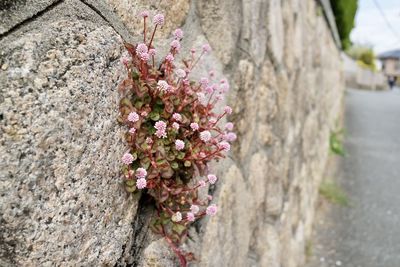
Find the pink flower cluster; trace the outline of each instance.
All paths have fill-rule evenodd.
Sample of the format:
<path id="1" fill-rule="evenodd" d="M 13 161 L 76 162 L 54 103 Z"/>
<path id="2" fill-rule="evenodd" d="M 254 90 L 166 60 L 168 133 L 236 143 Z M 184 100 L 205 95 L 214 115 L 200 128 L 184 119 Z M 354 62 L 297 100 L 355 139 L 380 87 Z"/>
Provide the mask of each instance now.
<path id="1" fill-rule="evenodd" d="M 206 215 L 215 216 L 218 209 L 215 204 L 210 204 L 212 196 L 199 197 L 198 190 L 206 190 L 208 186 L 215 186 L 218 180 L 217 176 L 210 171 L 209 162 L 224 158 L 231 147 L 231 143 L 237 139 L 232 121 L 221 126 L 225 118 L 233 112 L 232 107 L 226 106 L 220 109 L 224 95 L 229 89 L 229 82 L 225 79 L 217 80 L 215 71 L 210 71 L 208 77 L 202 77 L 196 81 L 191 79 L 193 70 L 211 50 L 210 45 L 206 44 L 199 48 L 200 53 L 196 53 L 196 49 L 190 49 L 189 58 L 184 58 L 181 63 L 177 60 L 182 49 L 181 41 L 184 35 L 182 29 L 176 29 L 169 41 L 169 51 L 163 56 L 159 56 L 153 43 L 157 28 L 164 26 L 165 20 L 163 14 L 156 14 L 152 20 L 152 31 L 146 23 L 150 13 L 146 11 L 139 13 L 143 21 L 143 41 L 136 45 L 126 44 L 130 57 L 123 57 L 122 62 L 127 70 L 128 76 L 119 87 L 121 95 L 119 121 L 127 126 L 126 140 L 130 148 L 122 157 L 123 169 L 127 191 L 135 193 L 138 188 L 153 198 L 157 209 L 157 214 L 152 224 L 152 229 L 170 240 L 169 244 L 177 246 L 182 243 L 187 235 L 188 228 L 192 223 Z M 177 248 L 173 250 L 183 263 L 184 257 Z M 156 65 L 156 55 L 161 62 Z M 197 177 L 203 177 L 196 183 Z"/>

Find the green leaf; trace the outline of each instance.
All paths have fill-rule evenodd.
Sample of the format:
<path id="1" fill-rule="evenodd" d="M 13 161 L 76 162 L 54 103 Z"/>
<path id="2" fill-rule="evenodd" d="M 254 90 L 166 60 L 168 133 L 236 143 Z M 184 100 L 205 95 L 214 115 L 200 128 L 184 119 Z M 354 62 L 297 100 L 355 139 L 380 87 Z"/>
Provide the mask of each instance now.
<path id="1" fill-rule="evenodd" d="M 131 74 L 132 74 L 132 79 L 134 80 L 138 80 L 140 76 L 139 73 L 134 70 L 133 70 Z"/>
<path id="2" fill-rule="evenodd" d="M 149 116 L 151 120 L 156 121 L 158 121 L 160 118 L 160 114 L 155 111 L 151 111 L 153 112 L 150 112 Z"/>
<path id="3" fill-rule="evenodd" d="M 183 232 L 187 229 L 186 226 L 179 224 L 173 224 L 172 229 L 175 232 L 180 236 L 181 236 Z"/>
<path id="4" fill-rule="evenodd" d="M 174 161 L 174 162 L 171 163 L 172 170 L 173 169 L 178 169 L 179 168 L 179 164 L 178 163 Z"/>
<path id="5" fill-rule="evenodd" d="M 132 193 L 136 190 L 136 186 L 127 186 L 125 187 L 128 192 Z"/>
<path id="6" fill-rule="evenodd" d="M 168 153 L 166 157 L 168 161 L 172 161 L 176 158 L 175 157 L 174 153 Z"/>
<path id="7" fill-rule="evenodd" d="M 135 181 L 133 180 L 126 180 L 126 182 L 125 182 L 127 186 L 134 186 L 135 185 Z"/>
<path id="8" fill-rule="evenodd" d="M 138 109 L 140 109 L 143 105 L 144 103 L 142 101 L 138 101 L 135 103 L 135 107 Z"/>
<path id="9" fill-rule="evenodd" d="M 160 165 L 164 165 L 168 163 L 166 159 L 157 159 L 156 161 L 157 165 L 162 166 Z"/>
<path id="10" fill-rule="evenodd" d="M 177 156 L 176 157 L 177 159 L 182 160 L 185 156 L 185 152 L 179 152 Z"/>
<path id="11" fill-rule="evenodd" d="M 126 106 L 130 108 L 134 107 L 133 106 L 130 100 L 131 99 L 129 99 L 126 97 L 122 98 L 120 101 L 120 105 L 121 107 Z"/>

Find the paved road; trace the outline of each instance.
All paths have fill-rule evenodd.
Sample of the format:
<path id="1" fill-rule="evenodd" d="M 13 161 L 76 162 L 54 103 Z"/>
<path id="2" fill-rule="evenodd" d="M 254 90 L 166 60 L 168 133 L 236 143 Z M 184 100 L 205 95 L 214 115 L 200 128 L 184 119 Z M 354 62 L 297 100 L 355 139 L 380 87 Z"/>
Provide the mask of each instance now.
<path id="1" fill-rule="evenodd" d="M 350 207 L 334 207 L 322 218 L 318 218 L 315 236 L 314 255 L 309 266 L 384 267 L 400 267 L 400 89 L 388 92 L 375 92 L 356 90 L 347 90 L 346 95 L 346 119 L 345 126 L 347 134 L 345 144 L 347 155 L 341 162 L 343 172 L 340 175 L 339 182 L 349 197 Z"/>

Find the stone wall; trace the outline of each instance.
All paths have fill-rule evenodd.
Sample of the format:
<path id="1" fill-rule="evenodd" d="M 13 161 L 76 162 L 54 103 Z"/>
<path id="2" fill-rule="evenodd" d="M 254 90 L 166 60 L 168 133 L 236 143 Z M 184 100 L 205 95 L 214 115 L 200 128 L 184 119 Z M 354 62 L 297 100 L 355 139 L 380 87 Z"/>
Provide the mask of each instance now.
<path id="1" fill-rule="evenodd" d="M 166 245 L 148 230 L 148 220 L 152 214 L 151 207 L 144 200 L 126 193 L 120 181 L 120 157 L 126 148 L 122 140 L 122 130 L 116 121 L 118 100 L 117 86 L 125 73 L 119 61 L 124 50 L 122 40 L 138 41 L 140 30 L 135 14 L 144 9 L 159 10 L 166 14 L 167 24 L 157 36 L 159 44 L 165 44 L 172 30 L 180 26 L 186 33 L 183 50 L 209 42 L 214 52 L 205 59 L 205 64 L 231 80 L 231 89 L 227 101 L 235 110 L 230 118 L 234 123 L 239 137 L 229 158 L 215 168 L 221 178 L 217 188 L 212 193 L 221 210 L 216 217 L 203 220 L 190 230 L 194 240 L 184 245 L 196 253 L 196 266 L 303 266 L 305 245 L 310 235 L 318 186 L 327 161 L 329 134 L 341 109 L 344 85 L 339 52 L 325 19 L 323 10 L 315 0 L 253 0 L 174 1 L 116 0 L 44 0 L 26 1 L 4 1 L 0 6 L 0 206 L 0 266 L 173 266 L 177 263 Z"/>

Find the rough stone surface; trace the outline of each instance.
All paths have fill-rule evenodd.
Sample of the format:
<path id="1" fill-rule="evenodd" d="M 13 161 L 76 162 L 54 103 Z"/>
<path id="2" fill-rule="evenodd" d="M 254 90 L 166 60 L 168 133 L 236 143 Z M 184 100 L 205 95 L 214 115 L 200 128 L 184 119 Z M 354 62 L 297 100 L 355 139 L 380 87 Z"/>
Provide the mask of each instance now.
<path id="1" fill-rule="evenodd" d="M 28 19 L 33 17 L 39 13 L 43 10 L 50 7 L 60 0 L 29 0 L 31 1 L 23 0 L 3 0 L 0 4 L 0 35 L 3 34 L 12 29 L 17 25 Z"/>
<path id="2" fill-rule="evenodd" d="M 157 32 L 157 36 L 164 37 L 168 37 L 173 30 L 182 26 L 185 20 L 189 10 L 189 0 L 174 0 L 172 5 L 170 0 L 163 0 L 159 1 L 153 0 L 127 0 L 123 1 L 119 0 L 105 0 L 115 11 L 119 15 L 126 26 L 134 36 L 142 36 L 143 28 L 143 20 L 139 15 L 141 11 L 147 10 L 151 12 L 147 22 L 151 30 L 153 29 L 152 19 L 155 14 L 159 12 L 163 13 L 165 17 L 165 25 Z"/>
<path id="3" fill-rule="evenodd" d="M 176 261 L 165 243 L 147 232 L 146 222 L 153 212 L 143 212 L 143 205 L 127 195 L 119 184 L 119 159 L 124 150 L 120 129 L 116 122 L 118 97 L 114 89 L 124 74 L 119 60 L 122 52 L 122 40 L 109 22 L 116 20 L 106 18 L 111 14 L 100 10 L 110 8 L 136 40 L 142 28 L 135 15 L 143 9 L 158 10 L 166 14 L 167 23 L 155 38 L 169 37 L 172 30 L 180 26 L 185 31 L 182 52 L 209 41 L 214 52 L 204 58 L 204 67 L 217 69 L 218 76 L 226 76 L 231 82 L 231 89 L 226 100 L 235 110 L 229 119 L 234 122 L 238 138 L 229 159 L 213 167 L 221 179 L 213 194 L 219 209 L 217 216 L 204 219 L 190 232 L 193 240 L 183 246 L 195 253 L 197 259 L 192 266 L 303 266 L 305 246 L 310 235 L 318 186 L 327 161 L 329 134 L 342 107 L 343 85 L 339 52 L 324 18 L 318 11 L 318 3 L 312 0 L 264 1 L 259 0 L 171 1 L 139 1 L 107 0 L 95 2 L 68 0 L 3 37 L 0 60 L 1 110 L 0 154 L 1 226 L 0 265 L 26 265 L 30 262 L 40 266 L 66 265 L 109 266 L 131 264 L 142 266 L 176 266 Z M 198 69 L 198 76 L 206 70 Z M 169 44 L 164 38 L 160 43 Z"/>
<path id="4" fill-rule="evenodd" d="M 121 139 L 121 128 L 116 124 L 118 96 L 115 89 L 120 80 L 122 71 L 119 60 L 122 49 L 122 40 L 111 27 L 80 20 L 71 21 L 66 18 L 60 18 L 47 23 L 45 28 L 35 26 L 27 33 L 17 39 L 5 40 L 6 44 L 1 50 L 3 64 L 8 66 L 0 72 L 1 90 L 1 140 L 0 153 L 1 225 L 0 266 L 6 266 L 13 263 L 18 266 L 91 265 L 112 265 L 120 258 L 123 247 L 132 234 L 131 222 L 136 212 L 136 202 L 124 192 L 119 184 L 119 158 L 124 149 Z"/>

